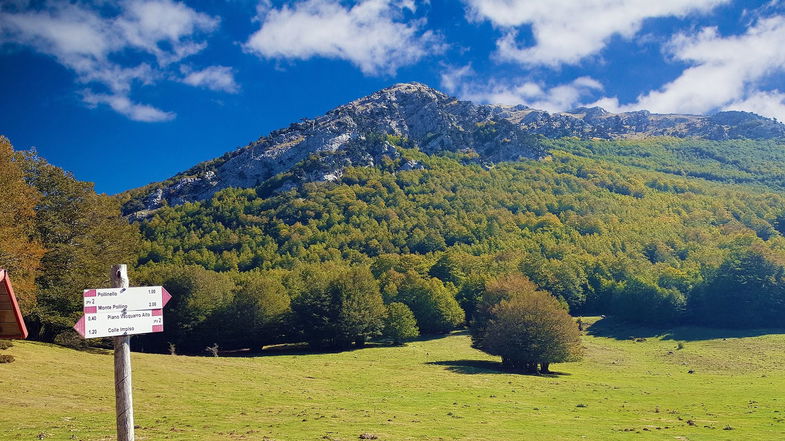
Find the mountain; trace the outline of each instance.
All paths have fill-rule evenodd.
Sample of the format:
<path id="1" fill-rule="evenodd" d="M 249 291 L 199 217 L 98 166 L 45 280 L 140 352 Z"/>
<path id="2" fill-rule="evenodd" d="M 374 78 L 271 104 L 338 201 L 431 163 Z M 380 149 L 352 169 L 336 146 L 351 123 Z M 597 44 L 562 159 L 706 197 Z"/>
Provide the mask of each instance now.
<path id="1" fill-rule="evenodd" d="M 311 315 L 300 315 L 312 304 L 339 304 L 337 290 L 348 286 L 356 293 L 382 292 L 384 303 L 400 302 L 410 307 L 420 329 L 447 331 L 472 315 L 490 283 L 516 273 L 559 298 L 577 315 L 612 314 L 629 321 L 659 325 L 677 322 L 728 327 L 785 327 L 785 141 L 782 124 L 748 113 L 726 112 L 710 116 L 656 115 L 645 112 L 614 114 L 595 108 L 552 114 L 521 106 L 477 105 L 455 99 L 420 84 L 400 84 L 350 103 L 313 120 L 304 120 L 164 182 L 126 193 L 125 207 L 142 237 L 134 278 L 139 284 L 171 286 L 180 301 L 173 309 L 171 332 L 150 343 L 165 351 L 168 342 L 195 352 L 214 342 L 224 347 L 310 340 Z M 236 323 L 252 323 L 261 323 L 252 331 Z M 271 315 L 284 321 L 264 324 Z M 344 317 L 330 308 L 328 317 Z M 301 321 L 291 327 L 288 317 Z"/>
<path id="2" fill-rule="evenodd" d="M 419 83 L 404 83 L 395 85 L 336 108 L 319 117 L 301 120 L 214 160 L 200 164 L 163 182 L 152 184 L 125 194 L 124 214 L 141 219 L 163 205 L 175 205 L 207 199 L 220 190 L 231 187 L 248 188 L 258 186 L 274 176 L 287 172 L 292 179 L 278 181 L 279 188 L 288 188 L 301 182 L 338 180 L 347 166 L 374 166 L 385 158 L 398 159 L 401 154 L 384 135 L 391 135 L 425 153 L 452 152 L 472 153 L 483 163 L 545 158 L 548 152 L 541 142 L 541 138 L 620 139 L 665 136 L 717 140 L 740 139 L 785 139 L 785 124 L 750 113 L 733 111 L 707 116 L 673 114 L 665 115 L 641 111 L 614 114 L 597 107 L 576 109 L 560 113 L 550 113 L 525 106 L 479 105 L 452 97 Z M 403 170 L 421 167 L 418 161 L 410 160 L 402 163 Z"/>

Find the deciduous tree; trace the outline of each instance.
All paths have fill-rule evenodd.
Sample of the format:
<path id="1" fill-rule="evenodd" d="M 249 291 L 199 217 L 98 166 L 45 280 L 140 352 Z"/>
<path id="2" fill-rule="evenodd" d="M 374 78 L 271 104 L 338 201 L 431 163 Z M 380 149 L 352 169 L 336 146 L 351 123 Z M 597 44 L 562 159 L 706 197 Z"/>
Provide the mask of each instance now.
<path id="1" fill-rule="evenodd" d="M 399 302 L 394 302 L 387 305 L 387 313 L 385 319 L 385 324 L 383 332 L 383 336 L 392 340 L 394 345 L 402 345 L 405 340 L 417 337 L 419 333 L 416 320 L 410 308 L 404 304 Z"/>
<path id="2" fill-rule="evenodd" d="M 537 372 L 538 366 L 541 372 L 548 373 L 550 363 L 574 361 L 581 357 L 580 333 L 575 322 L 556 298 L 544 291 L 539 290 L 522 276 L 509 276 L 490 283 L 480 309 L 482 316 L 478 316 L 475 322 L 473 333 L 473 342 L 476 347 L 490 354 L 501 356 L 503 365 L 512 369 Z"/>
<path id="3" fill-rule="evenodd" d="M 28 313 L 36 303 L 35 277 L 44 251 L 41 245 L 36 229 L 36 216 L 35 209 L 41 197 L 37 190 L 26 182 L 19 154 L 15 153 L 11 144 L 7 138 L 0 136 L 0 267 L 8 270 L 12 278 L 16 294 L 23 312 Z"/>
<path id="4" fill-rule="evenodd" d="M 46 251 L 41 260 L 41 266 L 36 278 L 38 293 L 38 307 L 35 313 L 33 329 L 39 329 L 42 334 L 37 337 L 48 340 L 54 338 L 59 332 L 69 331 L 73 322 L 82 312 L 82 289 L 105 286 L 108 266 L 115 263 L 135 263 L 139 249 L 139 237 L 137 228 L 121 217 L 118 202 L 109 196 L 96 194 L 91 183 L 78 181 L 70 173 L 48 163 L 33 152 L 25 152 L 23 161 L 25 178 L 40 194 L 35 209 L 35 222 L 36 234 Z"/>

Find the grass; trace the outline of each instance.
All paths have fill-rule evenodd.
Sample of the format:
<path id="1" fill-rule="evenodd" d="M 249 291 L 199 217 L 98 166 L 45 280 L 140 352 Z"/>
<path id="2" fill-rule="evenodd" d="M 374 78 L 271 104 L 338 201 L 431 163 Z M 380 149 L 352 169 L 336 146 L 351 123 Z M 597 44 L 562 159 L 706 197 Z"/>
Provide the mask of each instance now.
<path id="1" fill-rule="evenodd" d="M 560 374 L 549 376 L 528 376 L 502 372 L 497 359 L 471 349 L 466 333 L 455 333 L 444 338 L 412 342 L 404 347 L 375 347 L 340 353 L 318 354 L 277 354 L 257 357 L 197 357 L 133 354 L 136 440 L 358 440 L 361 434 L 375 435 L 380 440 L 751 440 L 771 441 L 785 438 L 785 334 L 759 332 L 743 334 L 685 327 L 665 332 L 629 328 L 631 339 L 596 332 L 584 337 L 586 356 L 583 362 L 552 365 Z M 0 366 L 0 440 L 105 440 L 114 439 L 114 403 L 111 353 L 105 352 L 86 353 L 42 343 L 17 341 L 7 352 L 17 360 Z M 624 335 L 624 328 L 615 325 L 614 330 Z"/>

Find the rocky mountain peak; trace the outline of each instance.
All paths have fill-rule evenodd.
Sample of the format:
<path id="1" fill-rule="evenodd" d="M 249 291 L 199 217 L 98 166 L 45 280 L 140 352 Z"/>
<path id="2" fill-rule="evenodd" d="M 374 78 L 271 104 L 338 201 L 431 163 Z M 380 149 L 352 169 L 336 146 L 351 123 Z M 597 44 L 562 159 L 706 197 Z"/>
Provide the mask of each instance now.
<path id="1" fill-rule="evenodd" d="M 548 154 L 539 147 L 536 136 L 595 138 L 610 139 L 655 136 L 698 137 L 709 139 L 751 138 L 756 139 L 785 138 L 785 125 L 747 112 L 721 112 L 712 116 L 653 114 L 647 111 L 611 113 L 599 107 L 581 107 L 562 113 L 550 113 L 521 105 L 479 105 L 452 97 L 421 83 L 413 82 L 396 84 L 338 107 L 321 116 L 293 123 L 215 160 L 201 164 L 164 182 L 144 187 L 124 206 L 125 213 L 143 216 L 165 204 L 176 204 L 205 199 L 221 189 L 231 187 L 252 188 L 285 171 L 296 176 L 297 182 L 337 180 L 346 166 L 373 166 L 386 157 L 394 159 L 399 155 L 398 150 L 386 141 L 383 135 L 393 135 L 407 140 L 426 153 L 445 151 L 473 151 L 484 161 L 493 162 L 540 158 Z M 418 168 L 418 164 L 406 164 L 407 169 Z M 309 160 L 307 168 L 301 165 Z"/>
<path id="2" fill-rule="evenodd" d="M 359 98 L 357 101 L 372 97 L 381 96 L 394 96 L 398 94 L 419 95 L 424 95 L 432 97 L 438 97 L 449 98 L 447 95 L 422 83 L 416 82 L 408 82 L 406 83 L 398 83 L 380 90 L 372 94 L 362 98 Z"/>
<path id="3" fill-rule="evenodd" d="M 583 119 L 594 119 L 608 115 L 610 112 L 598 106 L 592 107 L 580 107 L 570 110 L 564 113 L 570 114 L 578 117 L 582 116 Z"/>

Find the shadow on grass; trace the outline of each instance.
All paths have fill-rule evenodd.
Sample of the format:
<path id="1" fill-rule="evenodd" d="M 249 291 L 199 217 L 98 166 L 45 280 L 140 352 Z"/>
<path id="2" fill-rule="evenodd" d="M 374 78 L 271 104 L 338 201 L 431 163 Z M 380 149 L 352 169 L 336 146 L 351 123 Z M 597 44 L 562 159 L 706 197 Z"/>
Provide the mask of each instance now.
<path id="1" fill-rule="evenodd" d="M 772 334 L 785 334 L 785 329 L 768 328 L 754 329 L 728 329 L 694 326 L 656 327 L 652 327 L 624 322 L 610 317 L 606 317 L 592 324 L 587 330 L 587 334 L 598 337 L 605 337 L 620 340 L 632 340 L 646 338 L 661 338 L 665 340 L 671 340 L 692 341 L 731 338 L 753 337 Z"/>
<path id="2" fill-rule="evenodd" d="M 96 347 L 78 348 L 67 347 L 65 348 L 72 349 L 82 352 L 85 352 L 91 354 L 106 355 L 113 354 L 113 349 L 101 348 Z"/>
<path id="3" fill-rule="evenodd" d="M 26 344 L 37 346 L 42 346 L 49 347 L 53 346 L 59 348 L 67 349 L 84 353 L 102 355 L 110 355 L 114 352 L 112 348 L 106 348 L 102 347 L 92 346 L 63 345 L 54 343 L 50 343 L 33 340 L 26 340 L 25 343 Z M 12 345 L 10 350 L 14 350 Z"/>
<path id="4" fill-rule="evenodd" d="M 436 340 L 451 336 L 469 335 L 469 329 L 461 329 L 459 330 L 452 331 L 448 333 L 433 334 L 421 335 L 414 339 L 409 340 L 406 342 L 420 342 Z"/>
<path id="5" fill-rule="evenodd" d="M 370 348 L 387 347 L 392 345 L 379 342 L 368 342 L 361 346 L 353 346 L 346 348 L 313 348 L 306 343 L 292 343 L 269 345 L 260 350 L 243 349 L 222 351 L 219 352 L 221 357 L 256 357 L 294 355 L 313 355 L 348 352 Z"/>
<path id="6" fill-rule="evenodd" d="M 393 345 L 391 341 L 381 340 L 375 340 L 367 342 L 361 346 L 352 345 L 351 347 L 343 348 L 313 348 L 307 343 L 287 343 L 264 346 L 261 350 L 247 349 L 228 350 L 219 352 L 221 357 L 252 357 L 267 356 L 290 355 L 313 355 L 348 352 L 365 349 L 389 347 L 402 347 L 406 345 Z M 434 334 L 422 335 L 414 339 L 409 340 L 405 343 L 423 342 L 441 339 L 451 335 L 468 335 L 468 330 L 459 330 L 446 334 Z"/>
<path id="7" fill-rule="evenodd" d="M 438 361 L 426 362 L 425 364 L 442 366 L 446 366 L 446 369 L 452 372 L 471 375 L 476 374 L 514 374 L 550 378 L 554 378 L 571 374 L 552 371 L 548 373 L 531 373 L 523 371 L 509 369 L 504 367 L 501 362 L 486 360 L 449 360 L 445 361 Z"/>

